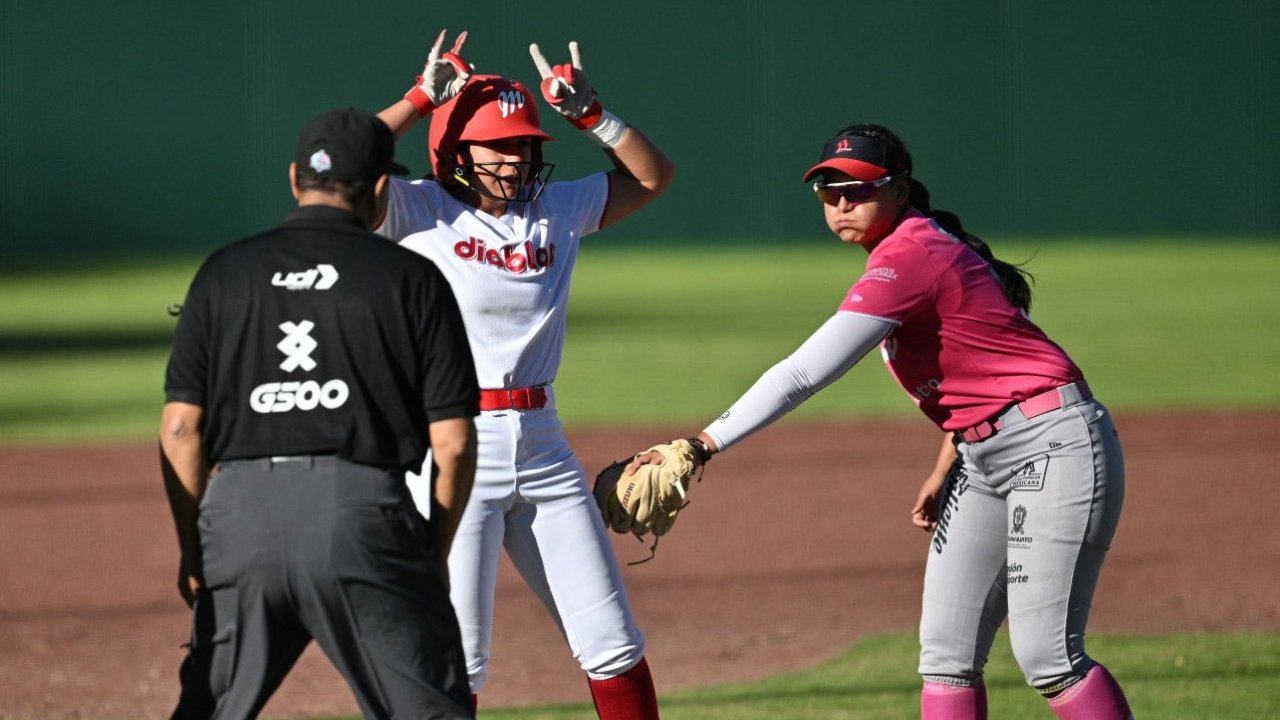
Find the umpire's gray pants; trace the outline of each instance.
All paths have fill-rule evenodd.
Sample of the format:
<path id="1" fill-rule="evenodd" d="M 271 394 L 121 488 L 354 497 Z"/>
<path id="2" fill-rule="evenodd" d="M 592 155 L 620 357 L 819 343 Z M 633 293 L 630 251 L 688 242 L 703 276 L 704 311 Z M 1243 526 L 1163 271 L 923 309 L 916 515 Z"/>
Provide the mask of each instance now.
<path id="1" fill-rule="evenodd" d="M 1091 399 L 1027 420 L 1014 413 L 999 433 L 983 441 L 958 443 L 959 457 L 949 476 L 927 562 L 920 633 L 921 653 L 919 672 L 925 679 L 950 685 L 969 685 L 980 681 L 998 628 L 1007 615 L 1012 648 L 1028 684 L 1050 693 L 1087 671 L 1092 664 L 1084 649 L 1085 629 L 1100 570 L 1120 516 L 1125 487 L 1124 467 L 1119 438 L 1106 408 Z"/>
<path id="2" fill-rule="evenodd" d="M 459 720 L 473 717 L 457 622 L 441 575 L 433 560 L 427 523 L 416 510 L 401 474 L 349 463 L 330 456 L 224 462 L 201 503 L 199 520 L 206 582 L 195 603 L 191 649 L 182 669 L 182 694 L 172 718 L 246 719 L 256 717 L 311 639 L 315 639 L 349 684 L 366 718 Z"/>

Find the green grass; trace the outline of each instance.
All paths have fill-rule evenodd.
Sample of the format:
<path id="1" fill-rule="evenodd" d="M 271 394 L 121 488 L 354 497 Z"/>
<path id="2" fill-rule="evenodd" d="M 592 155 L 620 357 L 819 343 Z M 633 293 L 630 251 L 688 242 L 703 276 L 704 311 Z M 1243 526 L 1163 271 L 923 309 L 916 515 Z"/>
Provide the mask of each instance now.
<path id="1" fill-rule="evenodd" d="M 1241 633 L 1222 635 L 1181 635 L 1154 637 L 1091 637 L 1090 654 L 1108 666 L 1124 686 L 1136 717 L 1169 720 L 1278 720 L 1280 713 L 1280 634 Z M 919 679 L 915 672 L 918 648 L 914 632 L 866 637 L 840 656 L 812 668 L 752 682 L 663 693 L 659 699 L 664 720 L 917 720 L 919 716 Z M 991 717 L 1027 720 L 1051 720 L 1055 717 L 1038 694 L 1025 685 L 1002 632 L 995 645 L 986 678 Z M 596 717 L 589 702 L 524 708 L 480 708 L 484 720 L 590 720 Z M 656 673 L 680 673 L 680 668 L 659 667 Z"/>
<path id="2" fill-rule="evenodd" d="M 163 394 L 163 377 L 174 320 L 166 310 L 169 305 L 181 302 L 197 265 L 196 261 L 119 265 L 58 271 L 44 270 L 0 276 L 0 378 L 0 437 L 6 442 L 102 442 L 136 440 L 155 436 Z"/>
<path id="3" fill-rule="evenodd" d="M 810 239 L 785 245 L 704 247 L 617 245 L 589 239 L 575 275 L 564 361 L 556 383 L 561 412 L 567 424 L 665 424 L 674 430 L 698 428 L 720 413 L 767 368 L 787 355 L 832 313 L 865 264 L 865 253 L 828 239 Z M 1144 410 L 1196 407 L 1280 407 L 1280 293 L 1280 243 L 1206 238 L 1194 240 L 1092 240 L 994 241 L 998 256 L 1014 261 L 1029 259 L 1038 279 L 1034 318 L 1084 369 L 1095 391 L 1113 408 Z M 182 299 L 197 260 L 56 271 L 9 272 L 0 281 L 0 442 L 63 442 L 135 440 L 152 436 L 162 400 L 163 370 L 174 320 L 164 310 Z M 808 419 L 918 415 L 873 353 L 843 379 L 796 411 Z"/>
<path id="4" fill-rule="evenodd" d="M 112 336 L 122 341 L 132 338 L 166 341 L 174 321 L 165 310 L 170 304 L 181 303 L 198 264 L 195 260 L 172 260 L 163 262 L 121 262 L 61 270 L 47 268 L 0 274 L 0 338 L 4 338 L 6 356 L 10 351 L 10 338 L 16 336 L 52 340 L 60 337 L 69 340 L 78 337 L 100 338 L 107 344 Z"/>

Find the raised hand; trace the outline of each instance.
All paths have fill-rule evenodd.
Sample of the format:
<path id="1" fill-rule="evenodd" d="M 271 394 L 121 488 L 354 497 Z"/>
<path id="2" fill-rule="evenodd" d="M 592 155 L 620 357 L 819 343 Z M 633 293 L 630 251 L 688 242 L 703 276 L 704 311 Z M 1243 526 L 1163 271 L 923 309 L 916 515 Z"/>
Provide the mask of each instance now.
<path id="1" fill-rule="evenodd" d="M 550 106 L 580 129 L 588 129 L 599 120 L 603 112 L 594 89 L 591 84 L 583 67 L 579 45 L 575 40 L 568 43 L 572 64 L 550 65 L 536 43 L 530 45 L 530 54 L 542 78 L 541 89 L 544 98 Z"/>
<path id="2" fill-rule="evenodd" d="M 447 30 L 442 30 L 434 42 L 421 75 L 416 78 L 415 85 L 406 93 L 405 98 L 416 107 L 420 116 L 425 116 L 458 94 L 466 84 L 474 69 L 461 56 L 462 47 L 467 37 L 467 31 L 460 33 L 451 50 L 441 53 Z"/>

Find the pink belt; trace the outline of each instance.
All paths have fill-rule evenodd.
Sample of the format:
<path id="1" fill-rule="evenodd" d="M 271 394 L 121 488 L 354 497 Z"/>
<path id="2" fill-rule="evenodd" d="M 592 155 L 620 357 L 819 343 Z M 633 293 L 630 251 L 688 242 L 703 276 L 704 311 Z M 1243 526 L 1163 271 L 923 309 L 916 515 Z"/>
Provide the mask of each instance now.
<path id="1" fill-rule="evenodd" d="M 1016 404 L 1002 412 L 993 420 L 989 419 L 971 427 L 954 431 L 964 442 L 976 442 L 984 440 L 994 435 L 1006 426 L 1010 414 L 1016 412 L 1026 419 L 1030 419 L 1054 410 L 1084 402 L 1092 398 L 1091 391 L 1086 381 L 1082 380 L 1077 382 L 1047 391 Z"/>

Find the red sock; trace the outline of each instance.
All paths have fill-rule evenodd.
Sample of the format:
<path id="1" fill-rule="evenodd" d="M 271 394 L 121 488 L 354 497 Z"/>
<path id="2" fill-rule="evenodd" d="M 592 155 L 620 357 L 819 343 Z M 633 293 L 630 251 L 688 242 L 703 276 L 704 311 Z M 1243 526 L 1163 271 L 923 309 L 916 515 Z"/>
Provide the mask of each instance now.
<path id="1" fill-rule="evenodd" d="M 591 692 L 598 716 L 602 720 L 659 720 L 659 716 L 655 690 L 651 674 L 646 661 L 643 657 L 638 664 L 621 675 L 603 680 L 588 679 Z"/>
<path id="2" fill-rule="evenodd" d="M 473 714 L 478 714 L 478 694 L 471 694 L 471 699 Z"/>

